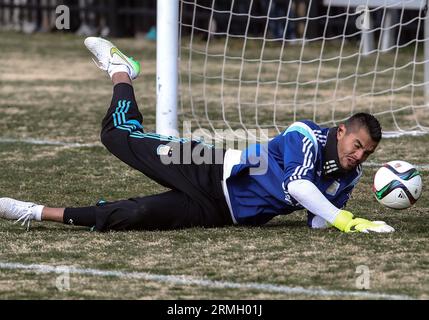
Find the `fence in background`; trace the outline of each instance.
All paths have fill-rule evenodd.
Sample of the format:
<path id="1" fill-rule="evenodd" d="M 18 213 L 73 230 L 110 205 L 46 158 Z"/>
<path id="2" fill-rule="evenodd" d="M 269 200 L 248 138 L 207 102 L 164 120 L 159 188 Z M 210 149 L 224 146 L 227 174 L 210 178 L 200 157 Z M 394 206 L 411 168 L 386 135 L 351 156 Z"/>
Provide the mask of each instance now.
<path id="1" fill-rule="evenodd" d="M 143 32 L 149 31 L 156 23 L 156 0 L 126 0 L 122 1 L 110 0 L 68 0 L 63 1 L 57 0 L 0 0 L 0 29 L 22 31 L 27 33 L 56 31 L 56 27 L 55 22 L 57 17 L 56 8 L 61 5 L 68 6 L 70 13 L 70 28 L 68 31 L 83 35 L 100 35 L 117 37 L 122 36 L 133 36 Z"/>
<path id="2" fill-rule="evenodd" d="M 137 36 L 153 31 L 156 24 L 157 8 L 157 0 L 0 0 L 0 30 L 11 30 L 22 31 L 27 33 L 56 31 L 55 23 L 57 15 L 55 11 L 58 6 L 65 5 L 70 9 L 70 27 L 69 32 L 74 32 L 80 35 L 97 35 L 117 37 L 126 36 Z M 271 8 L 272 12 L 268 13 L 267 0 L 195 0 L 181 3 L 181 16 L 184 23 L 188 19 L 197 19 L 193 23 L 198 29 L 199 25 L 202 30 L 207 30 L 206 25 L 210 19 L 210 13 L 203 9 L 211 6 L 215 11 L 213 18 L 217 23 L 216 27 L 218 32 L 226 31 L 230 34 L 242 34 L 246 25 L 243 21 L 246 13 L 250 13 L 252 17 L 248 32 L 255 35 L 262 34 L 267 17 L 275 21 L 280 12 L 289 6 L 289 2 L 292 1 L 293 20 L 301 16 L 310 17 L 304 32 L 304 25 L 299 19 L 291 32 L 295 38 L 310 38 L 320 37 L 326 26 L 329 37 L 342 33 L 345 28 L 350 33 L 356 32 L 354 19 L 346 20 L 341 13 L 348 9 L 342 8 L 330 8 L 330 18 L 327 25 L 323 19 L 310 19 L 322 16 L 328 11 L 323 1 L 305 0 L 275 0 L 277 13 Z M 415 38 L 416 24 L 410 23 L 403 26 L 402 33 L 404 37 L 400 42 L 407 42 L 407 29 L 411 38 Z M 411 20 L 417 12 L 412 10 L 405 12 L 404 20 Z M 376 25 L 382 13 L 375 10 L 372 14 Z M 195 2 L 196 6 L 186 5 Z M 235 16 L 230 19 L 230 13 Z M 192 11 L 196 8 L 196 12 Z"/>

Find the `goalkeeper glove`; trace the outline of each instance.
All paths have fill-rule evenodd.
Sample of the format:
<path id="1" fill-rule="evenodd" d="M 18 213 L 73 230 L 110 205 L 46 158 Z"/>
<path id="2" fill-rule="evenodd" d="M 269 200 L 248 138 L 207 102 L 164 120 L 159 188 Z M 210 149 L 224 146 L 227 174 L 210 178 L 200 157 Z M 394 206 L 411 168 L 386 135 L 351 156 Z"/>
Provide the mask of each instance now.
<path id="1" fill-rule="evenodd" d="M 340 210 L 333 224 L 337 229 L 346 233 L 355 232 L 360 232 L 367 233 L 371 232 L 384 233 L 389 233 L 395 231 L 394 228 L 388 225 L 383 221 L 371 221 L 366 219 L 358 218 L 354 218 L 352 213 L 348 211 L 344 210 Z"/>

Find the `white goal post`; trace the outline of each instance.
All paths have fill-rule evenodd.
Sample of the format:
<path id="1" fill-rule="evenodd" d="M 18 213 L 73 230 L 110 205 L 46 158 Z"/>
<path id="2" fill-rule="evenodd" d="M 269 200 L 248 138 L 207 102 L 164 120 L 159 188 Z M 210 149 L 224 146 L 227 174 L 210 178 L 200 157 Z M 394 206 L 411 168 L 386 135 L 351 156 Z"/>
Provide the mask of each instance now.
<path id="1" fill-rule="evenodd" d="M 178 30 L 179 28 L 179 0 L 157 0 L 157 42 L 156 61 L 157 65 L 156 72 L 157 75 L 156 80 L 157 103 L 156 112 L 156 132 L 165 135 L 178 136 L 177 113 L 178 87 L 178 64 L 179 36 Z"/>
<path id="2" fill-rule="evenodd" d="M 335 125 L 358 111 L 373 113 L 380 120 L 385 136 L 428 133 L 429 127 L 429 31 L 426 0 L 294 0 L 158 0 L 157 33 L 157 132 L 170 135 L 189 130 L 180 126 L 184 123 L 193 130 L 202 129 L 215 133 L 226 130 L 254 135 L 256 131 L 268 133 L 268 138 L 277 134 L 299 119 L 310 119 L 323 126 Z M 368 16 L 375 18 L 368 23 Z"/>

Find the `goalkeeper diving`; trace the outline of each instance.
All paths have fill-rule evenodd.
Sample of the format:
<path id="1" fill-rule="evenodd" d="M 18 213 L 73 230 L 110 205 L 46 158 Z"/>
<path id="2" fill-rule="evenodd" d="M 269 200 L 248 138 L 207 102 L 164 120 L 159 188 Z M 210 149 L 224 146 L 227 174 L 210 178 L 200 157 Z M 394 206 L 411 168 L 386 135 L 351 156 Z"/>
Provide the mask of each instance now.
<path id="1" fill-rule="evenodd" d="M 263 225 L 275 217 L 306 209 L 308 226 L 312 228 L 335 228 L 342 232 L 393 232 L 394 228 L 381 221 L 372 221 L 358 217 L 344 208 L 362 174 L 362 164 L 376 149 L 382 137 L 380 124 L 374 116 L 366 113 L 356 113 L 337 127 L 323 128 L 308 120 L 298 121 L 267 143 L 250 145 L 243 150 L 224 149 L 216 148 L 201 141 L 161 135 L 144 131 L 143 118 L 138 108 L 132 82 L 140 74 L 140 64 L 123 53 L 109 41 L 95 37 L 85 39 L 85 45 L 94 56 L 97 66 L 108 73 L 113 83 L 113 95 L 111 103 L 102 122 L 101 141 L 110 152 L 128 165 L 170 190 L 163 193 L 115 201 L 99 201 L 95 206 L 58 208 L 6 198 L 0 198 L 0 218 L 16 220 L 29 228 L 31 221 L 53 221 L 70 225 L 85 226 L 97 231 L 120 230 L 166 230 L 196 227 L 218 227 L 236 225 Z M 214 155 L 213 159 L 220 155 L 224 163 L 197 163 L 192 159 L 191 163 L 165 163 L 161 158 L 176 151 Z"/>

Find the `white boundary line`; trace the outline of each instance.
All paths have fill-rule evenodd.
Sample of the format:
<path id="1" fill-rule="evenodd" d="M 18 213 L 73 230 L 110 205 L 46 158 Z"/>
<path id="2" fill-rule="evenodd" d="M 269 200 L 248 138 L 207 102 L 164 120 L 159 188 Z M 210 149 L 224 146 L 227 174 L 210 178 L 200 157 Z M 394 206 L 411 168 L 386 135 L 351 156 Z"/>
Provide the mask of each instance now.
<path id="1" fill-rule="evenodd" d="M 5 138 L 4 138 L 0 138 L 0 143 L 23 143 L 37 145 L 47 145 L 62 146 L 74 148 L 89 147 L 102 147 L 101 143 L 88 143 L 84 144 L 78 143 L 71 143 L 58 141 L 42 140 L 28 138 L 28 139 Z"/>
<path id="2" fill-rule="evenodd" d="M 366 167 L 379 167 L 383 166 L 384 163 L 366 162 L 363 165 Z M 415 165 L 415 167 L 419 170 L 429 170 L 429 164 L 422 164 L 418 165 Z"/>
<path id="3" fill-rule="evenodd" d="M 313 288 L 293 287 L 264 283 L 240 283 L 224 281 L 217 281 L 192 277 L 184 275 L 160 275 L 141 272 L 132 272 L 81 268 L 62 266 L 56 266 L 37 264 L 32 264 L 10 263 L 0 262 L 0 269 L 19 270 L 33 271 L 37 273 L 48 273 L 65 274 L 63 273 L 105 277 L 115 277 L 129 279 L 135 279 L 180 285 L 190 286 L 189 285 L 221 289 L 239 289 L 260 291 L 287 294 L 299 294 L 322 297 L 330 296 L 337 297 L 354 297 L 366 299 L 380 299 L 403 300 L 415 299 L 409 296 L 379 293 L 374 293 L 363 291 L 351 291 L 329 290 Z"/>
<path id="4" fill-rule="evenodd" d="M 83 144 L 79 143 L 71 143 L 58 141 L 42 140 L 33 139 L 29 138 L 27 139 L 5 138 L 0 138 L 0 143 L 24 143 L 38 145 L 45 145 L 62 146 L 71 148 L 92 147 L 102 147 L 102 143 L 87 143 Z M 367 167 L 381 167 L 384 163 L 366 162 L 365 161 L 364 166 Z M 419 170 L 429 170 L 429 164 L 422 164 L 414 166 Z"/>

